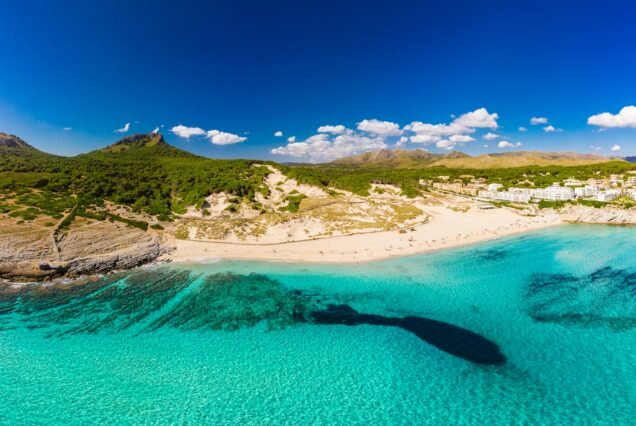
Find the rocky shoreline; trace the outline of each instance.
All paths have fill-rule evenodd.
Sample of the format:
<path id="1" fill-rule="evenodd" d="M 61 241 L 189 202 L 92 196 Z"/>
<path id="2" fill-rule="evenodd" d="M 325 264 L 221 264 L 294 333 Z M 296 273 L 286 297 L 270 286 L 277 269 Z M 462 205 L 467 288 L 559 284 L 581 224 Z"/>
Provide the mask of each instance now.
<path id="1" fill-rule="evenodd" d="M 57 242 L 56 247 L 45 243 L 46 238 L 27 233 L 4 235 L 0 243 L 0 278 L 13 282 L 34 282 L 49 281 L 59 278 L 76 278 L 84 276 L 95 275 L 133 268 L 157 261 L 161 256 L 169 253 L 174 249 L 166 237 L 158 233 L 141 231 L 118 224 L 103 223 L 77 232 L 70 232 Z"/>
<path id="2" fill-rule="evenodd" d="M 629 209 L 629 210 L 610 207 L 597 208 L 578 205 L 569 205 L 558 212 L 564 222 L 573 223 L 601 224 L 618 225 L 636 225 L 636 209 Z"/>

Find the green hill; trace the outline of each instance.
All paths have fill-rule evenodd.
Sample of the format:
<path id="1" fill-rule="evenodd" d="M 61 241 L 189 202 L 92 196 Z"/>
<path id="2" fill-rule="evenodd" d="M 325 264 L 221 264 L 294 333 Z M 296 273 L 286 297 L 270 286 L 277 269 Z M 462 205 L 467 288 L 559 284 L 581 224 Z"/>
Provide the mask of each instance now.
<path id="1" fill-rule="evenodd" d="M 126 159 L 139 159 L 151 157 L 156 158 L 203 158 L 186 151 L 179 149 L 168 144 L 160 133 L 151 133 L 149 134 L 139 134 L 126 137 L 106 147 L 78 156 L 84 158 L 119 159 L 120 161 Z"/>
<path id="2" fill-rule="evenodd" d="M 195 155 L 167 144 L 161 134 L 142 134 L 128 137 L 104 148 L 73 157 L 58 157 L 43 153 L 23 142 L 10 141 L 12 146 L 0 157 L 0 188 L 10 189 L 32 181 L 35 173 L 43 190 L 60 193 L 75 194 L 83 204 L 97 204 L 105 200 L 132 206 L 135 210 L 168 217 L 174 212 L 181 212 L 189 205 L 200 205 L 208 195 L 222 191 L 253 200 L 256 193 L 264 190 L 263 179 L 269 171 L 264 167 L 253 167 L 253 162 L 246 160 L 215 160 Z M 20 179 L 16 180 L 17 171 Z"/>

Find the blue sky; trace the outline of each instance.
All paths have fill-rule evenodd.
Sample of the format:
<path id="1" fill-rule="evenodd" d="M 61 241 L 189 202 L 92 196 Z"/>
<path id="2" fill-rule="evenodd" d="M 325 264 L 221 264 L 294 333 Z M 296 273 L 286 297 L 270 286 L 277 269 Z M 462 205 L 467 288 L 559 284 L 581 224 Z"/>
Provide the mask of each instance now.
<path id="1" fill-rule="evenodd" d="M 123 135 L 159 129 L 171 144 L 211 157 L 269 158 L 284 161 L 323 161 L 347 154 L 383 147 L 425 148 L 435 152 L 457 149 L 473 154 L 520 149 L 591 152 L 626 155 L 636 154 L 636 107 L 636 52 L 636 5 L 627 1 L 265 1 L 109 1 L 105 2 L 27 0 L 3 3 L 0 31 L 0 131 L 13 132 L 43 150 L 63 154 L 79 154 L 112 142 Z M 545 123 L 530 124 L 531 117 L 548 118 Z"/>

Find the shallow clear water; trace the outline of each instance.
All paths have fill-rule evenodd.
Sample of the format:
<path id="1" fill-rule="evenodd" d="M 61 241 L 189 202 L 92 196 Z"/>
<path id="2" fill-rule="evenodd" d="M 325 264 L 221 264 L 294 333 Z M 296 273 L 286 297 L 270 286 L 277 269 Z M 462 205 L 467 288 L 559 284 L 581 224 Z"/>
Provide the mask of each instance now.
<path id="1" fill-rule="evenodd" d="M 21 294 L 0 292 L 0 424 L 174 423 L 265 424 L 632 424 L 636 414 L 636 228 L 577 226 L 560 227 L 469 247 L 377 263 L 340 266 L 318 266 L 233 262 L 187 267 L 143 269 L 81 287 L 24 290 Z M 327 309 L 330 304 L 347 305 L 359 313 L 394 318 L 417 316 L 447 323 L 472 331 L 497 344 L 507 361 L 502 365 L 482 365 L 444 351 L 400 327 L 380 325 L 324 325 L 313 321 L 310 313 Z"/>

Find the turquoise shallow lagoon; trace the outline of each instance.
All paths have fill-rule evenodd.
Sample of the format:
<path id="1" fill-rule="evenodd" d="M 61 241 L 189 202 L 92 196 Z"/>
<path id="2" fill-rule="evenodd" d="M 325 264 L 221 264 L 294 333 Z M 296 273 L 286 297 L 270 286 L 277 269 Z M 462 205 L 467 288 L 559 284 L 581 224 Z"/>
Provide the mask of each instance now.
<path id="1" fill-rule="evenodd" d="M 437 253 L 359 265 L 304 265 L 231 262 L 185 267 L 144 268 L 82 286 L 57 286 L 0 292 L 0 424 L 516 424 L 635 424 L 636 400 L 636 228 L 572 225 Z M 311 313 L 328 310 L 330 305 L 346 306 L 356 312 L 384 318 L 422 317 L 462 327 L 497 344 L 506 362 L 485 366 L 444 351 L 403 328 L 372 323 L 327 325 L 315 321 Z"/>

